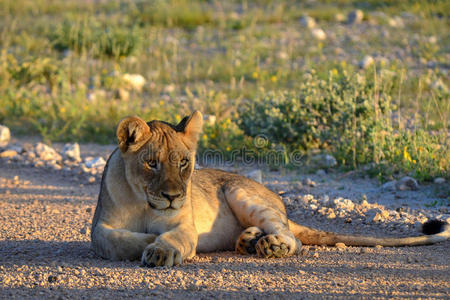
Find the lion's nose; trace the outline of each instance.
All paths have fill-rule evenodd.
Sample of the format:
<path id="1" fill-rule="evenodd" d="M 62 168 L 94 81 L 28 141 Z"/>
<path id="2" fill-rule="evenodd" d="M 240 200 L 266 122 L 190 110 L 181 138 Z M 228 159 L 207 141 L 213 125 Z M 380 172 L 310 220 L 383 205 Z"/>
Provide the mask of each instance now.
<path id="1" fill-rule="evenodd" d="M 180 193 L 176 194 L 170 194 L 163 192 L 161 192 L 161 195 L 165 198 L 169 200 L 171 202 L 175 199 L 181 196 L 181 194 Z"/>

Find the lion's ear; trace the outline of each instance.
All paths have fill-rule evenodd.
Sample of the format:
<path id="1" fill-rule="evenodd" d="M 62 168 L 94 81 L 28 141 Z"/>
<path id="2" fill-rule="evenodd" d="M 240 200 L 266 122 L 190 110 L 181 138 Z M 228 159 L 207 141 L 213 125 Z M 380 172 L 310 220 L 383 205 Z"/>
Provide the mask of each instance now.
<path id="1" fill-rule="evenodd" d="M 118 125 L 116 134 L 118 139 L 119 147 L 122 153 L 129 151 L 133 152 L 139 150 L 148 139 L 150 136 L 150 129 L 146 122 L 138 117 L 135 116 L 131 117 L 127 117 L 121 120 Z"/>
<path id="2" fill-rule="evenodd" d="M 184 137 L 188 140 L 191 145 L 191 149 L 195 149 L 199 138 L 199 136 L 202 131 L 203 121 L 203 117 L 201 113 L 202 112 L 196 111 L 191 114 L 191 115 L 185 122 L 183 131 Z"/>

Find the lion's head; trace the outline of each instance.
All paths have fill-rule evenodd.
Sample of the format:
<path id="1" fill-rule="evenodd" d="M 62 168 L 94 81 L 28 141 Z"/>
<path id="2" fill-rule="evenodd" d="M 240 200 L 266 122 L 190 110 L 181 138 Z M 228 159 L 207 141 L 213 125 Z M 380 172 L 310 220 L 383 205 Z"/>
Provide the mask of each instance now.
<path id="1" fill-rule="evenodd" d="M 184 118 L 178 125 L 173 125 L 160 121 L 152 121 L 147 123 L 138 117 L 127 117 L 120 121 L 117 130 L 118 143 L 125 166 L 125 175 L 129 184 L 135 193 L 149 205 L 157 215 L 175 215 L 186 201 L 187 191 L 195 163 L 195 154 L 198 138 L 201 132 L 203 120 L 200 112 L 196 111 L 190 116 Z"/>

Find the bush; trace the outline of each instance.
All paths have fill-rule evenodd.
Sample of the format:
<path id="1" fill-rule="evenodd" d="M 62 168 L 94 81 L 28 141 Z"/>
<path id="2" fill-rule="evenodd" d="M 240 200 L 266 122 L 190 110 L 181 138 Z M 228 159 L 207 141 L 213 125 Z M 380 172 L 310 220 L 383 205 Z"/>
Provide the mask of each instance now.
<path id="1" fill-rule="evenodd" d="M 49 37 L 53 44 L 54 48 L 60 51 L 64 51 L 68 49 L 72 50 L 78 53 L 92 52 L 94 56 L 98 57 L 102 56 L 113 57 L 129 56 L 134 50 L 138 43 L 138 38 L 137 29 L 120 26 L 110 26 L 102 25 L 87 19 L 72 22 L 65 20 L 60 27 L 56 28 L 53 34 Z"/>

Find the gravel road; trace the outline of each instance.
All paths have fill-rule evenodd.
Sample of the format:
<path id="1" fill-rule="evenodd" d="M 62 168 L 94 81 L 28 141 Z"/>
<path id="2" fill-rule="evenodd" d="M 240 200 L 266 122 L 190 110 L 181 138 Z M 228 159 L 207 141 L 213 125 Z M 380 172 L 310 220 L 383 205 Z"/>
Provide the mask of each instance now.
<path id="1" fill-rule="evenodd" d="M 90 248 L 90 225 L 96 204 L 100 181 L 89 183 L 83 176 L 50 169 L 31 167 L 0 159 L 0 298 L 8 299 L 17 298 L 73 299 L 84 298 L 142 298 L 193 299 L 208 298 L 269 299 L 330 298 L 448 298 L 450 293 L 450 241 L 431 246 L 397 248 L 325 247 L 305 247 L 301 255 L 283 259 L 267 260 L 249 256 L 244 256 L 231 252 L 200 254 L 178 267 L 149 269 L 141 267 L 138 262 L 113 262 L 96 257 Z M 379 235 L 390 226 L 354 222 L 349 224 L 348 219 L 339 217 L 328 220 L 326 213 L 322 215 L 309 210 L 299 211 L 300 206 L 295 206 L 295 192 L 290 191 L 286 199 L 290 216 L 304 224 L 317 225 L 322 229 Z M 338 180 L 322 180 L 317 189 L 333 191 Z M 277 187 L 273 178 L 267 177 L 265 183 L 272 187 Z M 392 232 L 388 235 L 416 234 L 411 226 L 411 232 Z M 364 180 L 354 182 L 359 187 L 364 184 Z M 346 189 L 337 188 L 340 194 L 345 194 Z M 299 189 L 297 199 L 306 190 Z M 349 191 L 348 198 L 357 197 Z"/>

